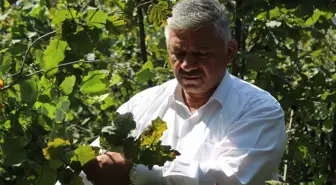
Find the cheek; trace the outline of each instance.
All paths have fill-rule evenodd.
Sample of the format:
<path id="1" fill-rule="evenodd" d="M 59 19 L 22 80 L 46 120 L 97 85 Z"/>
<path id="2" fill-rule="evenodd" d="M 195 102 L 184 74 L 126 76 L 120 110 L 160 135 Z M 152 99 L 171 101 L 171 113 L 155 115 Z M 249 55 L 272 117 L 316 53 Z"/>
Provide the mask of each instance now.
<path id="1" fill-rule="evenodd" d="M 169 62 L 173 70 L 174 71 L 178 71 L 181 65 L 181 63 L 176 60 L 172 58 L 170 58 Z"/>

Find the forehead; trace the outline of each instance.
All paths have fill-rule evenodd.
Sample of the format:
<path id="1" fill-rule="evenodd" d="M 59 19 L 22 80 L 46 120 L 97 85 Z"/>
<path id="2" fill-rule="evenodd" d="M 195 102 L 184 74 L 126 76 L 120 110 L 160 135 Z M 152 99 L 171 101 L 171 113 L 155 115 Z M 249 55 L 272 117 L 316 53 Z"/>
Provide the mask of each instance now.
<path id="1" fill-rule="evenodd" d="M 211 26 L 207 25 L 199 28 L 183 30 L 172 30 L 169 32 L 169 36 L 168 43 L 170 46 L 177 46 L 189 48 L 217 48 L 224 47 L 224 43 L 217 33 L 213 26 Z"/>

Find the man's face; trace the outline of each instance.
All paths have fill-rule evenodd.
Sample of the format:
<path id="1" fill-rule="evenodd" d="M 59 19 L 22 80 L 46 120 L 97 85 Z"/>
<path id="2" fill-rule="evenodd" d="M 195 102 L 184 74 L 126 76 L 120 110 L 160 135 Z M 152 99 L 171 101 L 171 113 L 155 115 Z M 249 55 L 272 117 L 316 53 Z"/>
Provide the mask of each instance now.
<path id="1" fill-rule="evenodd" d="M 175 76 L 184 91 L 188 93 L 192 93 L 196 94 L 205 93 L 215 89 L 222 79 L 224 75 L 228 63 L 231 62 L 236 50 L 231 48 L 226 49 L 224 41 L 217 35 L 214 28 L 211 25 L 196 29 L 174 31 L 170 31 L 168 43 L 167 43 L 170 61 Z M 232 43 L 227 46 L 231 47 Z"/>

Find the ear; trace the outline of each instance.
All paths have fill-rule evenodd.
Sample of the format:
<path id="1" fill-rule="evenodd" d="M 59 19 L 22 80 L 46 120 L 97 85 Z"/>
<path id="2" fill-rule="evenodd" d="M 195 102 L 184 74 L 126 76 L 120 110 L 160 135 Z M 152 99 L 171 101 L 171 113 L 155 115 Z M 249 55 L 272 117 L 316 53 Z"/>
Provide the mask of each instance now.
<path id="1" fill-rule="evenodd" d="M 227 52 L 228 58 L 230 61 L 231 62 L 232 62 L 234 58 L 237 53 L 238 49 L 238 43 L 237 41 L 233 39 L 234 40 L 230 40 L 228 43 L 227 48 Z"/>

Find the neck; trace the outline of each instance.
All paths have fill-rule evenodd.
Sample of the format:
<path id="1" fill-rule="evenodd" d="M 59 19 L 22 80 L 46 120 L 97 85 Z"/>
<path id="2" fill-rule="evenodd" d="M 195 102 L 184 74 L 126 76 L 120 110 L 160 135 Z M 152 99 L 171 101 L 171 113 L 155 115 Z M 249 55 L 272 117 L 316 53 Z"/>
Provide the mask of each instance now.
<path id="1" fill-rule="evenodd" d="M 183 98 L 186 104 L 190 110 L 191 112 L 195 112 L 197 110 L 207 102 L 215 91 L 216 89 L 216 87 L 215 87 L 207 92 L 201 93 L 195 93 L 187 92 L 183 90 L 182 91 Z"/>

